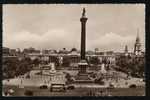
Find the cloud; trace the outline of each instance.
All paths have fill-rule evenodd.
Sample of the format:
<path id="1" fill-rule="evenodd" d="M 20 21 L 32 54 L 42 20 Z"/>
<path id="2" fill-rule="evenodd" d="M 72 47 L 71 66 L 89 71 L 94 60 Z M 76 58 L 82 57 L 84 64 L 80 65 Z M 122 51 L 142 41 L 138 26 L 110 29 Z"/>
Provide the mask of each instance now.
<path id="1" fill-rule="evenodd" d="M 126 43 L 131 42 L 134 38 L 135 40 L 135 37 L 129 36 L 121 36 L 121 35 L 110 32 L 110 33 L 105 34 L 104 36 L 100 38 L 101 41 L 105 41 L 103 43 L 101 42 L 103 45 L 113 44 L 118 43 Z"/>
<path id="2" fill-rule="evenodd" d="M 4 39 L 5 37 L 4 44 L 10 46 L 8 47 L 16 48 L 21 47 L 19 48 L 24 48 L 33 47 L 39 49 L 61 49 L 65 47 L 66 48 L 70 49 L 74 47 L 75 47 L 78 49 L 80 49 L 80 35 L 76 35 L 75 33 L 71 33 L 62 29 L 53 29 L 55 30 L 50 30 L 43 34 L 37 34 L 26 31 L 22 31 L 18 33 L 6 36 L 8 35 L 4 34 Z M 119 50 L 123 51 L 126 44 L 131 52 L 132 48 L 133 50 L 135 39 L 136 37 L 131 35 L 123 36 L 117 33 L 110 32 L 95 38 L 94 40 L 90 39 L 88 39 L 86 40 L 87 44 L 86 43 L 87 49 L 88 50 L 94 50 L 94 48 L 99 48 L 99 50 L 104 51 L 108 50 L 121 51 Z M 70 35 L 71 34 L 73 35 Z"/>
<path id="3" fill-rule="evenodd" d="M 118 48 L 122 48 L 126 45 L 130 45 L 128 46 L 133 45 L 130 43 L 134 43 L 135 39 L 135 37 L 133 36 L 122 36 L 116 33 L 110 32 L 111 33 L 107 33 L 102 36 L 101 36 L 94 40 L 89 41 L 88 44 L 89 45 L 88 48 L 93 48 L 93 49 L 97 47 L 99 47 L 101 50 L 101 48 L 105 48 L 105 50 L 117 50 Z"/>
<path id="4" fill-rule="evenodd" d="M 62 29 L 53 29 L 55 30 L 50 30 L 43 34 L 37 34 L 26 31 L 22 31 L 18 33 L 14 34 L 8 34 L 10 35 L 4 34 L 3 39 L 4 37 L 4 44 L 14 48 L 15 46 L 15 48 L 19 47 L 23 48 L 28 47 L 32 47 L 44 49 L 45 48 L 50 48 L 59 49 L 65 47 L 67 48 L 75 46 L 76 47 L 78 47 L 79 40 L 78 35 L 77 37 L 74 33 L 74 35 L 68 35 L 70 34 L 69 32 Z"/>

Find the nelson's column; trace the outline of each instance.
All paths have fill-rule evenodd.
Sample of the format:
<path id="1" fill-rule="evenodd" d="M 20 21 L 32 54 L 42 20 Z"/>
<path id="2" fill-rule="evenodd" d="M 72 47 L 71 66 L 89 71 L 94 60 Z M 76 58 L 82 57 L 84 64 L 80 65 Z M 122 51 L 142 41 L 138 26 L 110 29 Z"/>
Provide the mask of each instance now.
<path id="1" fill-rule="evenodd" d="M 79 73 L 77 74 L 85 74 L 86 72 L 87 63 L 86 60 L 85 56 L 86 52 L 86 23 L 87 19 L 85 15 L 85 8 L 83 8 L 82 17 L 80 18 L 81 24 L 81 48 L 80 46 L 81 50 L 80 55 L 81 56 L 81 60 L 79 64 Z"/>
<path id="2" fill-rule="evenodd" d="M 85 8 L 83 8 L 82 17 L 80 18 L 81 24 L 81 52 L 80 53 L 81 59 L 78 65 L 79 69 L 79 70 L 78 74 L 76 78 L 76 82 L 90 82 L 91 81 L 89 77 L 88 78 L 88 74 L 86 70 L 88 65 L 88 63 L 87 63 L 85 55 L 86 55 L 86 22 L 88 18 L 85 16 L 85 11 L 86 13 Z"/>

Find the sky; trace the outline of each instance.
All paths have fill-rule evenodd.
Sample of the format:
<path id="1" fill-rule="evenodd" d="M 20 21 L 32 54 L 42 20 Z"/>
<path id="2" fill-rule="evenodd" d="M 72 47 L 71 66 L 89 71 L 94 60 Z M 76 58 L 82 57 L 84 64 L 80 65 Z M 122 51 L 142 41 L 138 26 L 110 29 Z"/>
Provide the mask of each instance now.
<path id="1" fill-rule="evenodd" d="M 137 34 L 138 29 L 139 31 L 139 35 L 142 45 L 142 50 L 145 50 L 145 4 L 4 4 L 3 7 L 3 46 L 8 47 L 14 49 L 18 48 L 22 49 L 26 48 L 33 47 L 37 49 L 54 49 L 59 50 L 65 48 L 69 50 L 72 48 L 76 48 L 80 51 L 81 28 L 81 24 L 80 19 L 82 15 L 82 10 L 84 6 L 86 10 L 85 14 L 88 19 L 86 25 L 86 50 L 93 50 L 97 48 L 101 51 L 124 51 L 125 45 L 129 46 L 128 47 L 129 51 L 133 51 L 135 41 Z"/>

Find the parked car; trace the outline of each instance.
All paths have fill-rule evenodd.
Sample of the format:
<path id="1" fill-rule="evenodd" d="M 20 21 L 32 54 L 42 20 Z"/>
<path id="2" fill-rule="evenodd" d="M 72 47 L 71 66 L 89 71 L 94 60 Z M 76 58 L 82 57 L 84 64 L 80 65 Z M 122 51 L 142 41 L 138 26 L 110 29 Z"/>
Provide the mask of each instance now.
<path id="1" fill-rule="evenodd" d="M 137 87 L 136 84 L 132 84 L 128 87 L 131 88 L 136 88 Z"/>
<path id="2" fill-rule="evenodd" d="M 76 88 L 75 87 L 74 85 L 71 85 L 67 87 L 68 90 L 72 90 Z"/>
<path id="3" fill-rule="evenodd" d="M 48 89 L 48 86 L 46 85 L 42 85 L 41 84 L 40 89 Z"/>
<path id="4" fill-rule="evenodd" d="M 65 92 L 66 91 L 65 84 L 51 84 L 50 91 L 53 92 Z"/>
<path id="5" fill-rule="evenodd" d="M 112 84 L 109 84 L 108 90 L 109 89 L 114 89 L 116 87 Z"/>

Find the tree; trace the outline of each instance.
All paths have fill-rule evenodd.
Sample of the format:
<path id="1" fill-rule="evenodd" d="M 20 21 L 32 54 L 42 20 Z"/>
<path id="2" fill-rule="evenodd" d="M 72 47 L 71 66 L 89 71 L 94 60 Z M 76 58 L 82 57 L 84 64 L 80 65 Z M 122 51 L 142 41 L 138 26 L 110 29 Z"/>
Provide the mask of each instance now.
<path id="1" fill-rule="evenodd" d="M 3 71 L 5 73 L 7 77 L 3 77 L 6 78 L 13 78 L 15 76 L 16 70 L 19 64 L 19 61 L 16 59 L 5 59 L 4 63 L 3 61 L 3 68 L 4 66 Z"/>
<path id="2" fill-rule="evenodd" d="M 67 83 L 69 83 L 73 81 L 70 74 L 68 73 L 67 72 L 65 78 L 67 79 Z"/>
<path id="3" fill-rule="evenodd" d="M 24 60 L 25 61 L 29 63 L 30 64 L 32 64 L 33 63 L 31 59 L 29 57 L 25 57 Z"/>
<path id="4" fill-rule="evenodd" d="M 143 75 L 144 70 L 144 66 L 145 62 L 144 63 L 144 58 L 137 57 L 133 57 L 129 56 L 130 57 L 121 56 L 116 60 L 116 62 L 117 60 L 116 65 L 120 67 L 118 68 L 120 72 L 121 71 L 127 73 L 129 73 L 130 72 L 132 76 L 137 77 L 142 77 Z"/>
<path id="5" fill-rule="evenodd" d="M 63 60 L 63 64 L 62 65 L 66 67 L 67 67 L 71 64 L 70 63 L 69 57 L 64 57 Z"/>
<path id="6" fill-rule="evenodd" d="M 36 66 L 40 64 L 40 60 L 37 58 L 33 60 L 33 64 Z"/>
<path id="7" fill-rule="evenodd" d="M 3 67 L 3 73 L 5 73 L 4 79 L 5 78 L 12 78 L 16 76 L 22 75 L 28 72 L 32 69 L 32 63 L 30 59 L 28 58 L 26 58 L 21 60 L 15 59 L 5 59 L 4 63 L 3 61 L 3 65 L 4 69 Z"/>
<path id="8" fill-rule="evenodd" d="M 73 51 L 77 51 L 77 49 L 76 48 L 72 48 L 71 51 L 72 52 Z"/>
<path id="9" fill-rule="evenodd" d="M 98 57 L 92 57 L 89 62 L 92 64 L 97 65 L 98 65 L 100 61 L 99 61 Z"/>

